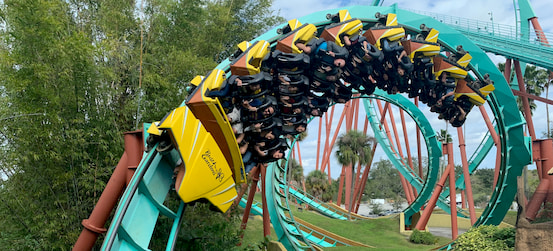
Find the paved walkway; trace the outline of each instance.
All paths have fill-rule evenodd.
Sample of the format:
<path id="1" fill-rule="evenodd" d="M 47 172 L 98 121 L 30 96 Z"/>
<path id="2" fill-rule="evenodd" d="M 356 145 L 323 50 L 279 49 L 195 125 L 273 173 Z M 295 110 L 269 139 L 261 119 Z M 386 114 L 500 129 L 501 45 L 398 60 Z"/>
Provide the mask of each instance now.
<path id="1" fill-rule="evenodd" d="M 451 239 L 452 234 L 451 229 L 452 228 L 438 227 L 428 227 L 430 233 L 431 233 L 436 236 L 445 237 Z M 463 229 L 459 229 L 458 231 L 458 235 L 462 235 L 461 234 L 466 232 L 468 230 Z"/>

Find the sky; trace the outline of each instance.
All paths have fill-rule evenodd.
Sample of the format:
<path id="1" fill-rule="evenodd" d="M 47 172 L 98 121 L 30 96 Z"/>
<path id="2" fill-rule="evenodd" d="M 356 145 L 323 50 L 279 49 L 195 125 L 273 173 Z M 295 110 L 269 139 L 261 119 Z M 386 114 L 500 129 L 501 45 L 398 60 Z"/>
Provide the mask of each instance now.
<path id="1" fill-rule="evenodd" d="M 471 0 L 441 1 L 429 0 L 409 1 L 405 0 L 393 1 L 385 0 L 381 6 L 387 6 L 397 3 L 399 8 L 435 13 L 489 22 L 493 20 L 494 24 L 515 25 L 515 13 L 512 1 L 508 0 L 470 1 Z M 280 11 L 280 15 L 288 20 L 305 16 L 318 11 L 343 7 L 353 5 L 370 5 L 372 0 L 365 1 L 355 0 L 348 1 L 310 0 L 295 1 L 289 0 L 274 0 L 273 9 Z M 473 108 L 472 112 L 468 114 L 465 130 L 465 136 L 467 147 L 467 152 L 469 156 L 479 144 L 484 135 L 485 124 L 477 108 Z M 301 155 L 305 174 L 315 169 L 317 141 L 318 120 L 314 120 L 308 127 L 308 137 L 301 144 Z M 553 16 L 550 11 L 551 0 L 530 0 L 533 10 L 545 32 L 553 34 Z M 535 130 L 538 138 L 542 138 L 542 133 L 547 131 L 546 106 L 539 102 L 533 118 Z M 446 128 L 452 136 L 454 145 L 458 145 L 458 139 L 456 130 L 442 120 L 438 119 L 436 114 L 430 113 L 428 108 L 421 108 L 436 131 Z M 495 163 L 495 147 L 484 161 L 481 167 L 488 168 L 493 168 Z M 331 163 L 331 174 L 333 178 L 338 178 L 341 167 L 334 157 Z M 407 119 L 407 135 L 414 135 L 415 130 L 414 121 Z M 387 158 L 379 146 L 375 155 L 375 161 Z M 505 59 L 499 56 L 489 55 L 495 63 L 505 62 Z M 416 155 L 416 147 L 413 141 L 414 137 L 410 137 L 410 142 L 412 155 Z M 395 118 L 401 139 L 403 139 L 398 113 Z M 336 109 L 334 122 L 336 125 L 341 113 Z M 460 156 L 458 151 L 455 155 L 455 162 L 460 164 Z M 361 121 L 358 128 L 364 128 Z M 553 97 L 551 90 L 548 97 Z M 493 115 L 487 107 L 488 114 Z M 548 38 L 553 41 L 553 35 Z M 400 24 L 402 17 L 398 17 Z M 546 97 L 544 92 L 541 97 Z M 346 131 L 342 129 L 340 134 Z M 553 120 L 553 114 L 550 115 Z"/>

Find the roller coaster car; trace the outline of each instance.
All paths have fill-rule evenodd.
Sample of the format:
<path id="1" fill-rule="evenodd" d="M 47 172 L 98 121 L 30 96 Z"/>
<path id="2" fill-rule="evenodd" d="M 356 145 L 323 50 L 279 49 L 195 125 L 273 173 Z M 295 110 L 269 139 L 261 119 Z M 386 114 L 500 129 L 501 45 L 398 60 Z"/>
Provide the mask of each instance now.
<path id="1" fill-rule="evenodd" d="M 245 181 L 241 174 L 241 169 L 243 169 L 241 155 L 231 125 L 226 116 L 218 100 L 218 99 L 207 97 L 205 94 L 211 89 L 216 89 L 223 85 L 225 73 L 221 70 L 214 70 L 208 74 L 198 87 L 188 98 L 185 102 L 192 112 L 201 122 L 205 128 L 214 138 L 221 150 L 224 156 L 226 161 L 233 169 L 235 182 L 240 183 Z M 218 163 L 225 162 L 221 159 L 216 159 Z"/>
<path id="2" fill-rule="evenodd" d="M 457 82 L 454 96 L 454 100 L 458 100 L 463 96 L 467 96 L 470 102 L 475 105 L 480 106 L 484 104 L 488 95 L 495 89 L 494 85 L 491 83 L 486 83 L 483 87 L 476 86 L 472 83 L 468 83 L 465 79 L 459 79 Z"/>
<path id="3" fill-rule="evenodd" d="M 175 189 L 182 200 L 187 203 L 202 199 L 206 199 L 223 212 L 228 210 L 237 196 L 231 163 L 225 161 L 225 157 L 215 138 L 206 129 L 186 105 L 174 110 L 170 113 L 156 126 L 152 125 L 148 130 L 149 133 L 167 133 L 184 163 L 177 168 L 178 171 L 175 183 Z M 236 181 L 241 182 L 238 178 Z M 240 175 L 234 177 L 242 177 Z"/>
<path id="4" fill-rule="evenodd" d="M 251 99 L 259 97 L 264 95 L 268 92 L 272 79 L 271 75 L 266 72 L 261 72 L 255 75 L 251 75 L 239 76 L 233 75 L 228 79 L 227 84 L 234 83 L 238 77 L 242 82 L 242 86 L 238 87 L 236 95 L 240 96 L 244 99 Z M 256 84 L 260 85 L 260 92 L 256 93 L 252 93 L 249 89 L 249 85 L 256 85 Z"/>
<path id="5" fill-rule="evenodd" d="M 238 45 L 239 49 L 238 52 L 242 50 L 242 53 L 234 53 L 239 54 L 232 62 L 230 65 L 232 75 L 255 75 L 261 71 L 261 66 L 263 61 L 270 52 L 270 44 L 264 40 L 260 40 L 252 44 L 246 41 L 243 42 Z"/>
<path id="6" fill-rule="evenodd" d="M 437 80 L 443 72 L 449 72 L 450 76 L 458 79 L 464 79 L 467 75 L 467 67 L 473 57 L 470 54 L 466 53 L 455 62 L 451 61 L 451 60 L 441 56 L 434 57 L 434 73 Z"/>
<path id="7" fill-rule="evenodd" d="M 302 53 L 285 53 L 279 50 L 276 50 L 271 54 L 274 59 L 274 63 L 279 72 L 286 73 L 294 74 L 298 74 L 303 73 L 304 70 L 309 68 L 310 64 L 310 59 L 309 55 Z"/>
<path id="8" fill-rule="evenodd" d="M 363 34 L 371 44 L 375 45 L 377 48 L 382 49 L 381 40 L 386 39 L 391 42 L 399 40 L 405 36 L 405 32 L 404 28 L 398 25 L 397 18 L 396 14 L 390 13 L 385 15 L 381 15 L 378 12 L 376 16 L 379 20 L 380 19 L 386 18 L 385 26 L 380 26 L 379 23 L 375 26 L 369 29 Z"/>
<path id="9" fill-rule="evenodd" d="M 326 17 L 335 22 L 338 21 L 340 22 L 326 26 L 322 33 L 320 37 L 328 41 L 332 41 L 341 46 L 344 46 L 342 39 L 343 36 L 353 36 L 359 34 L 363 27 L 361 20 L 356 18 L 352 19 L 347 10 L 340 10 L 338 14 L 332 15 L 328 14 Z"/>
<path id="10" fill-rule="evenodd" d="M 315 37 L 317 33 L 317 28 L 312 24 L 302 24 L 296 19 L 288 21 L 288 24 L 282 29 L 282 33 L 285 33 L 285 35 L 277 41 L 276 49 L 285 53 L 303 53 L 295 44 L 299 42 L 300 43 L 306 43 Z"/>
<path id="11" fill-rule="evenodd" d="M 413 59 L 416 57 L 432 57 L 439 54 L 441 49 L 440 45 L 437 42 L 439 32 L 435 29 L 431 29 L 424 40 L 413 39 L 407 40 L 401 42 L 405 50 L 411 59 Z"/>

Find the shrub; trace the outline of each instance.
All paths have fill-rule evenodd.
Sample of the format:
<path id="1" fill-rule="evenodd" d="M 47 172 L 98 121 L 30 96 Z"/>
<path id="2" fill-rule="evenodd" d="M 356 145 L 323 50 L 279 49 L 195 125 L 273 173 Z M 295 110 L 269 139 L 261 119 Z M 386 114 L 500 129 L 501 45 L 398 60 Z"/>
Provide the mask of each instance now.
<path id="1" fill-rule="evenodd" d="M 409 241 L 414 243 L 419 244 L 431 245 L 437 243 L 437 239 L 435 236 L 428 232 L 418 231 L 420 230 L 415 229 L 411 235 L 409 239 Z"/>
<path id="2" fill-rule="evenodd" d="M 459 236 L 455 243 L 455 249 L 460 251 L 467 250 L 514 250 L 515 240 L 515 236 L 516 230 L 513 228 L 500 228 L 496 226 L 483 225 L 478 227 L 470 229 L 469 231 Z"/>

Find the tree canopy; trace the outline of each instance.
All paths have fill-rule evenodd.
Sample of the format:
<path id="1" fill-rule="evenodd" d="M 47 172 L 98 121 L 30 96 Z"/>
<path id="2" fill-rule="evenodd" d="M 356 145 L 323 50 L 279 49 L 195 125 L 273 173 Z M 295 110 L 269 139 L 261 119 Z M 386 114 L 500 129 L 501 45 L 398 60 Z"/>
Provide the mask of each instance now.
<path id="1" fill-rule="evenodd" d="M 248 1 L 244 0 L 205 1 L 145 0 L 139 3 L 132 1 L 87 1 L 79 0 L 65 1 L 5 0 L 0 3 L 0 223 L 0 246 L 12 250 L 65 249 L 73 245 L 81 230 L 81 220 L 87 218 L 111 174 L 123 151 L 123 132 L 142 128 L 140 124 L 158 120 L 182 102 L 186 95 L 185 84 L 196 75 L 204 75 L 234 50 L 238 42 L 252 39 L 258 34 L 284 20 L 270 10 L 271 0 Z"/>

